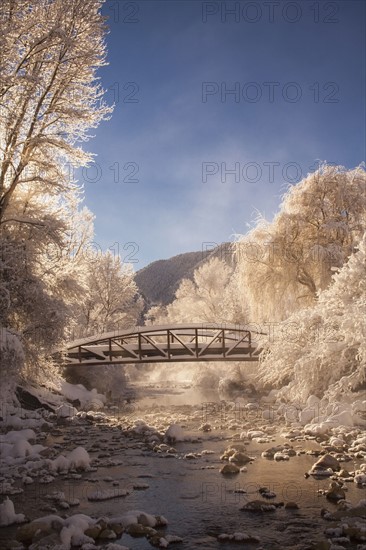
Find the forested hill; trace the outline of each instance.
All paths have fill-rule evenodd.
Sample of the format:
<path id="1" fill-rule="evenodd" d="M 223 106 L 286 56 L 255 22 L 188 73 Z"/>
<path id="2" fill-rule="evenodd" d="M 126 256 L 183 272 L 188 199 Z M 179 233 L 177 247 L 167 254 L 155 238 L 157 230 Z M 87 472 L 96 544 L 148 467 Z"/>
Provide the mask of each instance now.
<path id="1" fill-rule="evenodd" d="M 135 281 L 140 291 L 149 305 L 158 304 L 166 305 L 174 301 L 175 293 L 182 279 L 193 279 L 194 271 L 210 258 L 217 257 L 232 265 L 233 259 L 230 243 L 224 243 L 211 250 L 184 253 L 165 260 L 158 260 L 150 264 L 136 273 Z"/>

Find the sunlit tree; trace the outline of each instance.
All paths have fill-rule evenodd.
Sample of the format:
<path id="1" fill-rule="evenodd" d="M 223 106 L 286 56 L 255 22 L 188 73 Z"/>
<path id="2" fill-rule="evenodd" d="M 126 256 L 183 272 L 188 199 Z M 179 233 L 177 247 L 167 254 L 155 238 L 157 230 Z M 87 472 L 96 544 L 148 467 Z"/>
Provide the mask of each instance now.
<path id="1" fill-rule="evenodd" d="M 86 274 L 85 281 L 85 295 L 81 296 L 76 307 L 77 317 L 77 326 L 83 335 L 88 335 L 126 328 L 136 325 L 142 311 L 143 301 L 139 295 L 132 267 L 128 264 L 123 264 L 119 256 L 114 256 L 111 252 L 96 254 L 87 259 L 85 269 Z"/>
<path id="2" fill-rule="evenodd" d="M 77 166 L 86 164 L 92 157 L 79 146 L 88 138 L 88 130 L 107 117 L 111 110 L 103 101 L 103 91 L 96 77 L 96 70 L 105 64 L 104 25 L 100 10 L 102 2 L 98 0 L 20 0 L 3 0 L 1 8 L 0 74 L 0 224 L 6 224 L 9 218 L 8 210 L 17 187 L 26 185 L 41 189 L 42 193 L 57 193 L 72 186 L 65 163 Z M 17 220 L 22 220 L 20 211 Z"/>
<path id="3" fill-rule="evenodd" d="M 239 283 L 241 287 L 241 296 L 249 302 L 252 321 L 273 321 L 285 319 L 289 314 L 316 301 L 317 293 L 327 287 L 331 279 L 332 269 L 341 267 L 353 250 L 366 228 L 366 178 L 364 166 L 360 166 L 353 170 L 347 170 L 342 167 L 324 164 L 315 172 L 309 175 L 298 184 L 291 187 L 285 195 L 279 212 L 271 223 L 260 218 L 255 228 L 239 240 L 236 247 Z"/>
<path id="4" fill-rule="evenodd" d="M 230 287 L 230 280 L 232 273 L 232 268 L 218 258 L 213 258 L 194 271 L 193 280 L 184 279 L 176 292 L 176 299 L 166 307 L 166 319 L 170 321 L 179 322 L 232 322 L 233 313 L 230 307 L 232 294 L 235 290 Z"/>
<path id="5" fill-rule="evenodd" d="M 28 366 L 42 363 L 48 352 L 62 339 L 72 313 L 71 304 L 86 291 L 82 250 L 93 233 L 92 216 L 87 209 L 80 209 L 80 190 L 73 177 L 73 167 L 86 165 L 93 157 L 80 147 L 88 138 L 88 131 L 110 115 L 111 109 L 103 101 L 103 92 L 95 72 L 105 64 L 104 21 L 100 12 L 102 0 L 11 0 L 3 0 L 0 11 L 0 302 L 0 325 L 15 333 L 24 347 Z"/>

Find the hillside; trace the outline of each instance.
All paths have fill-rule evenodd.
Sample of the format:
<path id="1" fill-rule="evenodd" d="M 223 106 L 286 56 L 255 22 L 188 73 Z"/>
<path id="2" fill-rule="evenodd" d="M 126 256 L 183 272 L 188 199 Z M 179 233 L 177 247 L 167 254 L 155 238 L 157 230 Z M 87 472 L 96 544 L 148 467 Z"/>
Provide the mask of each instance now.
<path id="1" fill-rule="evenodd" d="M 175 293 L 182 279 L 186 278 L 192 279 L 195 270 L 203 263 L 212 257 L 218 257 L 223 260 L 225 260 L 231 265 L 233 260 L 230 243 L 224 243 L 212 250 L 183 253 L 168 259 L 155 261 L 150 264 L 136 273 L 135 280 L 148 305 L 157 304 L 167 305 L 173 301 Z"/>

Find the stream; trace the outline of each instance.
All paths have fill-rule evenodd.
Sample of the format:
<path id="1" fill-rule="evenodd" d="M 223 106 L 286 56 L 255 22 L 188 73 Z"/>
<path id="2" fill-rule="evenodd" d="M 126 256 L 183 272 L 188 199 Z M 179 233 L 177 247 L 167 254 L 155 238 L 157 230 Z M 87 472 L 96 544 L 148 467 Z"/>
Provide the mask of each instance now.
<path id="1" fill-rule="evenodd" d="M 313 542 L 324 540 L 324 531 L 330 524 L 321 517 L 321 509 L 335 510 L 336 506 L 318 492 L 329 487 L 329 478 L 303 477 L 317 459 L 315 453 L 323 448 L 315 438 L 302 435 L 286 439 L 280 433 L 289 428 L 269 420 L 265 421 L 255 410 L 247 412 L 242 401 L 233 411 L 222 402 L 214 391 L 203 393 L 199 389 L 186 386 L 151 385 L 130 387 L 131 397 L 121 405 L 116 404 L 106 412 L 106 416 L 72 423 L 63 421 L 50 430 L 42 444 L 59 453 L 82 445 L 92 458 L 93 471 L 60 475 L 49 483 L 36 482 L 23 486 L 23 493 L 10 496 L 17 511 L 21 511 L 31 520 L 53 512 L 63 517 L 75 513 L 82 513 L 93 517 L 116 516 L 132 510 L 140 510 L 155 515 L 164 515 L 168 521 L 166 532 L 182 537 L 183 542 L 170 546 L 186 550 L 198 548 L 230 550 L 236 548 L 258 549 L 305 548 Z M 228 446 L 238 441 L 240 432 L 253 428 L 264 429 L 267 441 L 263 443 L 251 440 L 244 450 L 253 460 L 247 464 L 245 470 L 234 476 L 224 476 L 219 471 L 224 463 L 220 457 Z M 162 452 L 146 440 L 146 434 L 137 433 L 130 429 L 139 419 L 164 431 L 172 422 L 182 426 L 187 440 L 170 443 L 176 451 Z M 299 509 L 286 509 L 282 506 L 271 512 L 256 513 L 240 510 L 247 502 L 259 499 L 266 503 L 295 502 Z M 275 461 L 261 457 L 261 453 L 270 447 L 286 443 L 290 444 L 297 453 L 288 460 Z M 114 543 L 126 546 L 132 550 L 152 549 L 146 538 L 133 538 L 125 533 Z M 128 489 L 130 494 L 96 502 L 88 499 L 95 491 Z M 219 534 L 244 532 L 258 538 L 259 542 L 218 541 Z M 48 496 L 56 491 L 65 493 L 65 501 L 80 500 L 79 506 L 62 509 Z M 355 504 L 365 496 L 365 490 L 353 483 L 347 483 L 347 500 Z M 0 529 L 0 548 L 6 548 L 6 542 L 15 538 L 17 525 Z M 272 499 L 266 499 L 257 491 L 264 486 L 277 495 Z M 341 465 L 349 471 L 359 468 L 360 460 Z M 351 545 L 346 548 L 357 548 L 357 544 Z"/>

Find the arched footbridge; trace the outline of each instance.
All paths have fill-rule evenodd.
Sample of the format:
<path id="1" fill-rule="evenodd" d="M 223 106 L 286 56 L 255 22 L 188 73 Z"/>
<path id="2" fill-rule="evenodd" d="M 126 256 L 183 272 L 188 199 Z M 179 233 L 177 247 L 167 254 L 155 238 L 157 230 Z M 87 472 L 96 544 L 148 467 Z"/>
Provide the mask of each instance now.
<path id="1" fill-rule="evenodd" d="M 52 355 L 56 360 L 66 366 L 79 365 L 92 365 L 153 363 L 219 361 L 258 361 L 261 348 L 254 338 L 260 334 L 241 328 L 237 325 L 230 325 L 220 326 L 216 324 L 188 324 L 189 325 L 149 326 L 142 326 L 127 330 L 110 332 L 79 340 L 69 343 L 63 350 Z"/>

